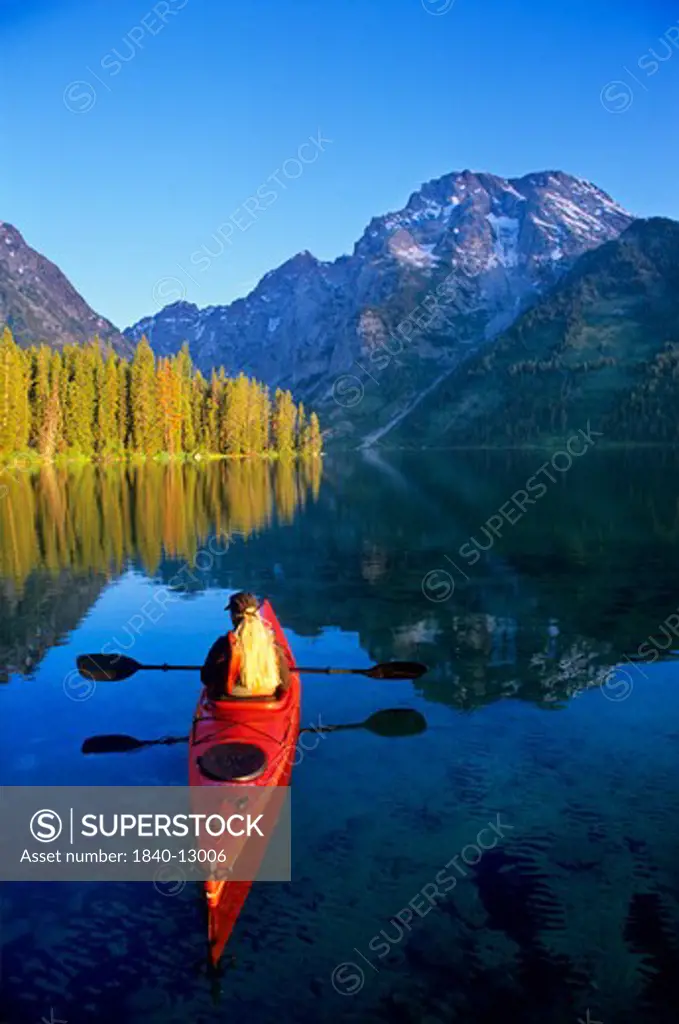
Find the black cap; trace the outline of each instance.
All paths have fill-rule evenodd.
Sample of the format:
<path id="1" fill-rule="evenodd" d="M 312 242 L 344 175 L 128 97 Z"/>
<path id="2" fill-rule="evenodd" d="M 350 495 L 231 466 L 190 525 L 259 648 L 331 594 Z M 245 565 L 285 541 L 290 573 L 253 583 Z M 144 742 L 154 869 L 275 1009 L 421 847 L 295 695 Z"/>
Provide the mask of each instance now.
<path id="1" fill-rule="evenodd" d="M 257 596 L 249 592 L 241 591 L 233 594 L 224 609 L 238 616 L 242 616 L 250 609 L 257 611 L 259 604 Z"/>

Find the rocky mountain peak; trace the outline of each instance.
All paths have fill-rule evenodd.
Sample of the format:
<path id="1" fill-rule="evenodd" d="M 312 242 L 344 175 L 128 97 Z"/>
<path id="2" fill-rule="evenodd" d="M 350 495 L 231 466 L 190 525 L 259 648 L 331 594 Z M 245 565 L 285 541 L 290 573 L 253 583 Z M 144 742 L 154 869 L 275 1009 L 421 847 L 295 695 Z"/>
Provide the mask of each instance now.
<path id="1" fill-rule="evenodd" d="M 28 245 L 19 231 L 8 222 L 0 222 L 0 324 L 8 324 L 20 345 L 43 341 L 59 348 L 70 342 L 84 343 L 97 336 L 120 352 L 130 352 L 130 342 L 107 320 L 91 309 L 56 265 Z"/>
<path id="2" fill-rule="evenodd" d="M 250 294 L 228 305 L 199 310 L 194 305 L 177 303 L 132 326 L 126 333 L 134 341 L 145 332 L 158 352 L 174 352 L 188 339 L 195 362 L 206 372 L 216 363 L 237 370 L 246 368 L 273 386 L 291 386 L 304 399 L 329 400 L 337 373 L 349 368 L 382 336 L 426 294 L 445 280 L 448 297 L 452 297 L 465 346 L 482 342 L 509 323 L 544 290 L 552 285 L 582 253 L 620 235 L 633 218 L 597 186 L 560 171 L 541 171 L 510 179 L 464 168 L 430 180 L 411 194 L 402 209 L 373 217 L 349 255 L 323 263 L 305 249 L 265 275 Z M 454 331 L 449 341 L 425 352 L 422 365 L 446 364 L 458 357 Z"/>

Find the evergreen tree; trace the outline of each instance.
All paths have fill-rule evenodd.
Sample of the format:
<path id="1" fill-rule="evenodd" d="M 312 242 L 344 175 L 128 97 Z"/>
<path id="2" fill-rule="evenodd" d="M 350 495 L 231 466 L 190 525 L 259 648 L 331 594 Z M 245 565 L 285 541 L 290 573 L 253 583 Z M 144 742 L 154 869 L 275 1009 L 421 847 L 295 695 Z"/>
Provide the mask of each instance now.
<path id="1" fill-rule="evenodd" d="M 67 420 L 68 388 L 70 379 L 73 372 L 73 354 L 76 346 L 66 345 L 62 351 L 61 355 L 62 357 L 58 374 L 59 388 L 59 405 L 62 413 L 61 428 L 58 445 L 59 452 L 65 452 L 68 446 L 67 429 Z"/>
<path id="2" fill-rule="evenodd" d="M 184 342 L 176 358 L 175 369 L 180 385 L 181 419 L 181 445 L 184 452 L 191 453 L 196 449 L 198 434 L 194 426 L 193 409 L 193 392 L 192 365 L 188 343 Z"/>
<path id="3" fill-rule="evenodd" d="M 138 453 L 146 455 L 155 455 L 161 450 L 161 442 L 158 413 L 158 397 L 157 392 L 154 353 L 144 335 L 138 345 L 132 362 L 130 376 L 130 404 L 132 447 Z"/>
<path id="4" fill-rule="evenodd" d="M 305 453 L 317 456 L 322 452 L 322 434 L 319 419 L 316 412 L 312 412 L 310 418 L 305 446 Z"/>
<path id="5" fill-rule="evenodd" d="M 301 401 L 297 408 L 296 441 L 296 450 L 300 453 L 304 453 L 307 440 L 307 428 L 305 411 L 303 403 Z"/>
<path id="6" fill-rule="evenodd" d="M 64 381 L 66 377 L 66 372 L 63 358 L 61 353 L 57 351 L 52 353 L 50 364 L 50 394 L 52 401 L 49 410 L 51 419 L 50 428 L 54 430 L 56 435 L 55 446 L 55 453 L 62 453 L 65 449 L 64 414 L 64 405 L 61 397 L 65 392 Z"/>
<path id="7" fill-rule="evenodd" d="M 158 397 L 158 411 L 161 441 L 161 449 L 173 457 L 181 451 L 183 411 L 181 380 L 178 375 L 176 362 L 168 358 L 161 358 L 158 362 L 156 376 L 156 393 Z"/>
<path id="8" fill-rule="evenodd" d="M 261 455 L 267 451 L 268 445 L 268 425 L 265 420 L 266 412 L 266 399 L 264 387 L 255 380 L 248 380 L 248 400 L 246 442 L 246 450 L 251 454 Z"/>
<path id="9" fill-rule="evenodd" d="M 272 415 L 270 395 L 267 385 L 260 385 L 260 411 L 261 423 L 262 453 L 269 453 L 271 446 L 271 421 Z"/>
<path id="10" fill-rule="evenodd" d="M 279 455 L 286 456 L 293 454 L 295 446 L 295 431 L 297 410 L 290 391 L 277 389 L 275 395 L 273 423 L 274 441 L 275 450 Z"/>
<path id="11" fill-rule="evenodd" d="M 97 416 L 97 449 L 103 456 L 111 456 L 120 452 L 119 411 L 120 400 L 119 395 L 119 377 L 116 356 L 110 351 L 103 370 L 100 374 L 100 385 L 98 393 Z"/>
<path id="12" fill-rule="evenodd" d="M 31 444 L 37 448 L 39 444 L 40 433 L 45 419 L 47 406 L 51 394 L 50 371 L 52 353 L 48 345 L 41 345 L 32 352 L 32 373 L 33 385 L 30 399 L 32 410 Z"/>
<path id="13" fill-rule="evenodd" d="M 75 347 L 72 356 L 72 375 L 68 381 L 66 401 L 65 420 L 66 442 L 74 453 L 88 457 L 94 453 L 95 401 L 95 362 L 92 345 L 85 347 Z"/>
<path id="14" fill-rule="evenodd" d="M 53 374 L 48 397 L 39 429 L 37 444 L 38 453 L 44 458 L 52 459 L 56 453 L 61 431 L 62 417 L 61 411 L 58 374 Z"/>
<path id="15" fill-rule="evenodd" d="M 15 375 L 18 386 L 18 392 L 14 398 L 17 420 L 15 443 L 16 451 L 23 451 L 28 448 L 32 427 L 32 417 L 29 396 L 31 388 L 31 354 L 15 346 L 15 356 L 16 368 Z"/>
<path id="16" fill-rule="evenodd" d="M 213 369 L 211 377 L 210 387 L 206 402 L 206 407 L 204 421 L 204 448 L 211 453 L 216 453 L 220 452 L 219 419 L 222 396 L 222 386 L 217 374 Z"/>
<path id="17" fill-rule="evenodd" d="M 9 328 L 5 328 L 0 343 L 0 452 L 11 453 L 23 450 L 27 444 L 25 406 L 27 406 L 27 397 L 26 392 L 27 382 L 23 355 L 15 342 Z"/>
<path id="18" fill-rule="evenodd" d="M 191 428 L 193 433 L 194 443 L 193 448 L 205 449 L 205 429 L 204 422 L 207 394 L 207 385 L 200 371 L 196 370 L 191 382 L 190 408 L 191 422 Z"/>
<path id="19" fill-rule="evenodd" d="M 131 421 L 129 395 L 130 365 L 125 360 L 121 359 L 118 364 L 118 405 L 117 432 L 119 448 L 122 452 L 131 446 Z"/>
<path id="20" fill-rule="evenodd" d="M 236 379 L 227 381 L 225 386 L 220 427 L 220 451 L 228 455 L 240 455 L 246 453 L 248 441 L 248 415 L 249 383 L 244 374 L 240 374 Z"/>
<path id="21" fill-rule="evenodd" d="M 14 350 L 15 346 L 11 331 L 6 327 L 3 332 L 0 341 L 0 452 L 15 452 L 14 444 L 16 436 L 16 415 L 14 411 L 13 396 L 16 388 Z"/>

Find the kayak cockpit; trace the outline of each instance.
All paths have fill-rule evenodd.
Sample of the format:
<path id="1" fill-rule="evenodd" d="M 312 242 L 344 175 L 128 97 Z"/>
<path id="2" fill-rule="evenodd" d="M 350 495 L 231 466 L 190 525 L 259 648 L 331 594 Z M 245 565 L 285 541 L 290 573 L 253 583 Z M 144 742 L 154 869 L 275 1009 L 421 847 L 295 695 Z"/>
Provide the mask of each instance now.
<path id="1" fill-rule="evenodd" d="M 202 776 L 213 781 L 228 783 L 241 782 L 252 782 L 266 772 L 269 760 L 265 751 L 257 744 L 246 742 L 223 742 L 213 744 L 196 758 L 196 764 Z"/>

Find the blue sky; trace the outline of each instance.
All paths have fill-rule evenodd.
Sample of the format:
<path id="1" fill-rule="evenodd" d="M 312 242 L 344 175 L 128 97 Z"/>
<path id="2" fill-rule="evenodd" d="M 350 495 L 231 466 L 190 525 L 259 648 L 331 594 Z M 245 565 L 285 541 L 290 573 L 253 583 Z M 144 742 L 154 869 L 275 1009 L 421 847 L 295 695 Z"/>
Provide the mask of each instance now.
<path id="1" fill-rule="evenodd" d="M 327 260 L 349 251 L 372 216 L 400 207 L 422 182 L 465 167 L 514 177 L 536 169 L 561 169 L 595 181 L 635 214 L 679 217 L 677 107 L 679 80 L 679 8 L 665 0 L 641 4 L 580 0 L 557 4 L 521 0 L 170 0 L 0 0 L 6 103 L 0 119 L 6 144 L 1 172 L 2 217 L 17 226 L 30 244 L 56 262 L 96 311 L 123 327 L 180 296 L 201 306 L 226 302 L 248 292 L 263 274 L 304 248 Z M 218 229 L 231 223 L 231 240 L 218 258 L 195 262 L 203 244 L 219 252 Z M 268 187 L 269 195 L 249 216 L 242 203 Z M 299 148 L 320 130 L 327 143 L 314 147 Z"/>

